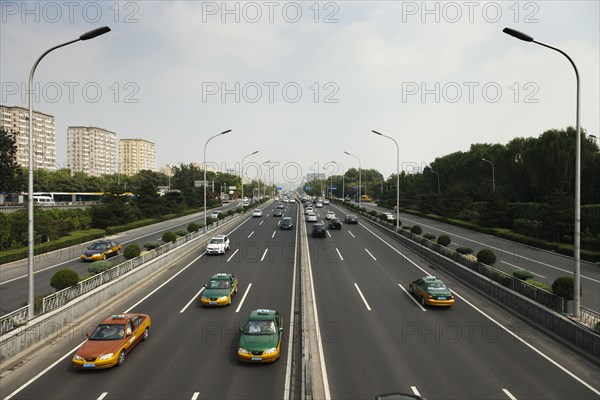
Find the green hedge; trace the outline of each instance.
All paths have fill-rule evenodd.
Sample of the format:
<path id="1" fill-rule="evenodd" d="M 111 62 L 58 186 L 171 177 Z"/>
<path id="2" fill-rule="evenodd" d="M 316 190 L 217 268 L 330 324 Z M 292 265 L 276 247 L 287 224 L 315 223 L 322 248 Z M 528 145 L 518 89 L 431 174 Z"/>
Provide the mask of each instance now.
<path id="1" fill-rule="evenodd" d="M 97 274 L 105 271 L 113 267 L 112 263 L 109 261 L 105 260 L 102 260 L 98 261 L 92 262 L 88 268 L 88 272 L 90 273 Z"/>

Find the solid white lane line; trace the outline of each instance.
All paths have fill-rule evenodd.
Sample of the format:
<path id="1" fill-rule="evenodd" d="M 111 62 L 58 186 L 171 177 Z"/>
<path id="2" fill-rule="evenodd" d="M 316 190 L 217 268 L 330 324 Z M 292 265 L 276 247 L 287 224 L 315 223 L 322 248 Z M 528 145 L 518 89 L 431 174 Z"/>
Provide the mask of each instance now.
<path id="1" fill-rule="evenodd" d="M 268 248 L 266 248 L 261 258 L 261 262 L 263 261 L 268 251 Z"/>
<path id="2" fill-rule="evenodd" d="M 236 249 L 232 254 L 226 261 L 227 262 L 229 262 L 235 255 L 239 250 L 240 249 Z"/>
<path id="3" fill-rule="evenodd" d="M 272 235 L 272 238 L 275 236 L 276 232 L 275 230 Z"/>
<path id="4" fill-rule="evenodd" d="M 339 248 L 336 248 L 336 252 L 337 252 L 342 262 L 343 260 L 344 262 L 344 260 L 339 250 L 337 249 Z"/>
<path id="5" fill-rule="evenodd" d="M 513 400 L 517 400 L 517 398 L 511 394 L 508 390 L 503 388 L 502 390 L 509 398 L 509 399 Z"/>
<path id="6" fill-rule="evenodd" d="M 418 396 L 422 396 L 421 395 L 418 390 L 416 386 L 411 386 L 411 390 L 414 392 L 412 393 Z"/>
<path id="7" fill-rule="evenodd" d="M 252 285 L 252 283 L 249 283 L 249 284 L 235 312 L 238 313 L 240 310 L 250 289 Z"/>
<path id="8" fill-rule="evenodd" d="M 459 298 L 474 309 L 487 318 L 527 347 L 529 348 L 552 364 L 590 390 L 597 395 L 600 396 L 600 391 L 589 384 L 548 356 L 540 350 L 533 346 L 516 334 L 514 333 L 508 328 L 501 324 L 476 306 L 458 294 L 453 290 L 454 295 Z"/>
<path id="9" fill-rule="evenodd" d="M 327 232 L 327 236 L 328 235 L 330 239 L 331 237 L 331 236 L 328 230 Z"/>
<path id="10" fill-rule="evenodd" d="M 420 304 L 416 300 L 401 284 L 398 284 L 398 285 L 406 294 L 422 311 L 426 312 L 426 309 Z"/>
<path id="11" fill-rule="evenodd" d="M 365 298 L 362 293 L 360 289 L 356 283 L 354 283 L 354 285 L 359 294 L 363 301 L 367 309 L 367 310 L 371 311 L 371 309 Z"/>
<path id="12" fill-rule="evenodd" d="M 101 400 L 105 398 L 108 393 L 109 392 L 103 392 L 97 399 L 97 400 Z"/>
<path id="13" fill-rule="evenodd" d="M 205 287 L 202 287 L 191 299 L 180 311 L 179 313 L 183 313 L 192 303 L 193 302 L 197 299 L 200 294 L 204 291 Z"/>
<path id="14" fill-rule="evenodd" d="M 368 249 L 365 248 L 365 251 L 371 256 L 374 261 L 377 261 L 377 259 L 370 253 Z"/>
<path id="15" fill-rule="evenodd" d="M 348 231 L 349 234 L 354 238 L 355 238 L 354 234 L 350 231 Z"/>
<path id="16" fill-rule="evenodd" d="M 519 270 L 524 268 L 519 267 L 516 265 L 509 263 L 505 261 L 499 261 L 505 264 L 509 265 L 509 266 Z M 542 278 L 546 278 L 546 276 L 541 275 L 531 271 L 529 271 L 530 272 L 534 275 Z"/>
<path id="17" fill-rule="evenodd" d="M 259 224 L 259 226 L 263 224 L 264 221 L 261 221 Z"/>
<path id="18" fill-rule="evenodd" d="M 247 238 L 250 238 L 254 233 L 254 231 L 252 231 Z"/>

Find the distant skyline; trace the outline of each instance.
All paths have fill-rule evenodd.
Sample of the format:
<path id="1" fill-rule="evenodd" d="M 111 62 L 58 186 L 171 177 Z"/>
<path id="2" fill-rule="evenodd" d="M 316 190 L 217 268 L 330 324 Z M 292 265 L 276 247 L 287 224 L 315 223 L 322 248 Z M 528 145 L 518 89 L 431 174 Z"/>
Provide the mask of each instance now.
<path id="1" fill-rule="evenodd" d="M 208 143 L 206 162 L 237 171 L 243 157 L 256 150 L 260 152 L 246 159 L 245 164 L 271 162 L 276 172 L 275 181 L 295 185 L 309 173 L 340 173 L 359 164 L 343 151 L 359 156 L 363 168 L 376 168 L 387 177 L 396 171 L 396 149 L 392 142 L 371 133 L 373 129 L 395 138 L 399 144 L 402 169 L 410 173 L 449 153 L 468 150 L 472 143 L 506 143 L 515 137 L 536 137 L 547 130 L 575 126 L 575 74 L 567 59 L 554 51 L 515 39 L 501 32 L 505 26 L 517 29 L 566 52 L 578 66 L 582 82 L 581 125 L 588 133 L 600 137 L 600 6 L 598 1 L 478 2 L 345 2 L 194 2 L 190 1 L 104 2 L 2 2 L 0 33 L 0 57 L 1 105 L 27 107 L 27 78 L 34 61 L 48 48 L 75 38 L 87 31 L 107 24 L 112 30 L 108 34 L 56 50 L 44 59 L 36 69 L 34 108 L 56 117 L 57 165 L 67 166 L 66 133 L 68 125 L 96 126 L 117 133 L 117 139 L 140 138 L 156 143 L 158 170 L 166 164 L 203 163 L 204 142 L 211 136 L 228 129 L 233 131 Z M 247 178 L 256 178 L 257 168 L 248 168 Z"/>

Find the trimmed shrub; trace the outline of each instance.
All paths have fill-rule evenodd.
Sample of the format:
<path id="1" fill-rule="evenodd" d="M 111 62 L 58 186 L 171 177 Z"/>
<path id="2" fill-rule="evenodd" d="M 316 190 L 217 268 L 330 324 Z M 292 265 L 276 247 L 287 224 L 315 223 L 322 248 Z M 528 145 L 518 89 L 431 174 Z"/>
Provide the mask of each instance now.
<path id="1" fill-rule="evenodd" d="M 104 260 L 100 260 L 102 261 L 98 261 L 92 262 L 88 268 L 88 272 L 90 273 L 97 274 L 105 271 L 109 269 L 113 266 L 111 262 Z"/>
<path id="2" fill-rule="evenodd" d="M 188 233 L 188 231 L 183 229 L 179 229 L 174 232 L 178 237 L 186 236 Z"/>
<path id="3" fill-rule="evenodd" d="M 191 233 L 193 232 L 197 232 L 200 228 L 199 224 L 195 222 L 191 222 L 187 227 L 187 232 Z"/>
<path id="4" fill-rule="evenodd" d="M 235 214 L 235 210 L 231 209 L 230 208 L 227 212 L 227 215 L 230 216 Z"/>
<path id="5" fill-rule="evenodd" d="M 55 272 L 51 279 L 50 283 L 51 287 L 52 287 L 58 291 L 76 285 L 79 281 L 79 277 L 76 271 L 67 268 L 65 269 L 61 269 Z"/>
<path id="6" fill-rule="evenodd" d="M 145 249 L 149 251 L 159 247 L 161 246 L 161 243 L 157 241 L 152 241 L 145 243 L 143 246 Z"/>
<path id="7" fill-rule="evenodd" d="M 477 258 L 478 262 L 489 265 L 493 265 L 496 261 L 496 256 L 494 252 L 490 249 L 486 248 L 484 248 L 477 253 Z"/>
<path id="8" fill-rule="evenodd" d="M 376 210 L 372 210 L 368 212 L 368 214 L 374 217 L 377 217 L 378 214 Z"/>
<path id="9" fill-rule="evenodd" d="M 422 233 L 422 228 L 418 225 L 416 225 L 412 227 L 410 231 L 414 234 L 417 235 L 421 235 Z"/>
<path id="10" fill-rule="evenodd" d="M 451 242 L 451 238 L 447 235 L 443 234 L 439 236 L 437 240 L 437 243 L 442 246 L 448 246 Z"/>
<path id="11" fill-rule="evenodd" d="M 524 280 L 525 281 L 529 279 L 533 278 L 533 274 L 531 272 L 524 269 L 518 269 L 520 270 L 516 270 L 512 273 L 514 277 L 520 280 Z"/>
<path id="12" fill-rule="evenodd" d="M 527 280 L 527 283 L 545 290 L 552 293 L 553 291 L 551 286 L 543 282 L 531 280 Z"/>
<path id="13" fill-rule="evenodd" d="M 243 207 L 239 207 L 235 209 L 235 212 L 238 213 L 243 213 L 244 209 Z"/>
<path id="14" fill-rule="evenodd" d="M 573 300 L 574 296 L 574 281 L 572 277 L 568 276 L 564 276 L 558 278 L 553 282 L 551 287 L 553 292 L 557 295 L 567 300 Z"/>
<path id="15" fill-rule="evenodd" d="M 429 240 L 434 241 L 435 241 L 436 237 L 434 234 L 430 233 L 426 233 L 422 235 L 424 236 L 423 237 Z"/>
<path id="16" fill-rule="evenodd" d="M 471 254 L 475 253 L 474 252 L 474 251 L 471 247 L 465 246 L 461 246 L 456 249 L 456 251 L 460 254 L 466 255 Z"/>
<path id="17" fill-rule="evenodd" d="M 167 243 L 170 242 L 175 242 L 177 239 L 177 235 L 173 232 L 171 231 L 167 231 L 163 233 L 162 238 L 163 242 Z"/>
<path id="18" fill-rule="evenodd" d="M 128 260 L 139 256 L 141 252 L 139 245 L 138 245 L 134 243 L 127 245 L 124 250 L 124 258 Z"/>
<path id="19" fill-rule="evenodd" d="M 365 212 L 368 210 L 364 207 L 359 206 L 358 209 L 360 212 Z"/>
<path id="20" fill-rule="evenodd" d="M 206 220 L 206 224 L 209 225 L 213 224 L 216 221 L 213 218 L 209 217 L 207 217 Z"/>

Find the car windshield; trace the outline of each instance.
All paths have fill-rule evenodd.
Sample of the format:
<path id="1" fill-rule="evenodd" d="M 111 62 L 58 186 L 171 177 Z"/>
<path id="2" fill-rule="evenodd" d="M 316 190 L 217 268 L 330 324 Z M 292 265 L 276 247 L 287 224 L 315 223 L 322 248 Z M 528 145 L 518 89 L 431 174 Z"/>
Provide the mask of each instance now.
<path id="1" fill-rule="evenodd" d="M 253 335 L 271 335 L 276 333 L 274 321 L 263 320 L 259 321 L 253 321 L 249 321 L 244 329 L 244 334 Z"/>
<path id="2" fill-rule="evenodd" d="M 445 284 L 437 282 L 435 283 L 431 283 L 427 284 L 427 289 L 430 290 L 448 290 Z"/>
<path id="3" fill-rule="evenodd" d="M 212 238 L 210 242 L 210 244 L 222 244 L 224 240 L 221 238 Z"/>
<path id="4" fill-rule="evenodd" d="M 92 333 L 89 338 L 91 340 L 119 340 L 124 338 L 125 325 L 117 324 L 101 324 Z"/>
<path id="5" fill-rule="evenodd" d="M 282 221 L 282 223 L 291 223 L 291 218 L 284 218 Z"/>
<path id="6" fill-rule="evenodd" d="M 226 280 L 211 280 L 207 285 L 207 289 L 226 289 L 230 288 L 230 282 Z"/>
<path id="7" fill-rule="evenodd" d="M 93 250 L 104 250 L 108 248 L 109 247 L 108 244 L 104 243 L 94 243 L 88 247 L 88 249 Z"/>

